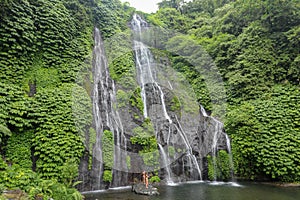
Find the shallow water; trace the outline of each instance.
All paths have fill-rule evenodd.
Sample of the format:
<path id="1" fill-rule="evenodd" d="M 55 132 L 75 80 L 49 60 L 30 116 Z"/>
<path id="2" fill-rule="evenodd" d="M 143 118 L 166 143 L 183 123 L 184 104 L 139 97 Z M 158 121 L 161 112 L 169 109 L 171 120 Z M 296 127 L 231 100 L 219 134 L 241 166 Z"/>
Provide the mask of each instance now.
<path id="1" fill-rule="evenodd" d="M 256 183 L 233 183 L 211 182 L 193 182 L 171 186 L 162 186 L 158 187 L 160 194 L 159 196 L 147 196 L 137 195 L 131 192 L 129 187 L 125 188 L 96 192 L 84 194 L 87 200 L 137 200 L 135 199 L 144 200 L 300 200 L 300 187 L 282 187 L 262 184 Z"/>

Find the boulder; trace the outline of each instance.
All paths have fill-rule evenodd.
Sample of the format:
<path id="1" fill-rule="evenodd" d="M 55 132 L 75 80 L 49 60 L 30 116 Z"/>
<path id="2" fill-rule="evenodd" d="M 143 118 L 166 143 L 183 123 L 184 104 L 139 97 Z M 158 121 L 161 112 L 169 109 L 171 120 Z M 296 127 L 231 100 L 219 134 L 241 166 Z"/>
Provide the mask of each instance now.
<path id="1" fill-rule="evenodd" d="M 132 187 L 132 192 L 135 192 L 136 194 L 145 195 L 159 195 L 158 189 L 149 184 L 147 189 L 146 186 L 144 184 L 140 183 L 136 184 L 135 183 Z"/>

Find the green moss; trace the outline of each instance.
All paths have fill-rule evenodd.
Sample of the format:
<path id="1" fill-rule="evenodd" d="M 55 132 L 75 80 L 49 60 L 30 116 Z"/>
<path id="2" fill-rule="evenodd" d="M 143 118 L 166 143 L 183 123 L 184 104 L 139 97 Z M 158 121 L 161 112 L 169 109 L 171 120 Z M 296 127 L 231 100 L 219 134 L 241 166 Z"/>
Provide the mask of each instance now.
<path id="1" fill-rule="evenodd" d="M 131 143 L 141 145 L 143 149 L 139 151 L 139 155 L 143 158 L 144 163 L 148 166 L 155 167 L 159 166 L 159 153 L 157 149 L 157 142 L 155 136 L 153 124 L 149 118 L 146 118 L 142 126 L 141 127 L 137 127 L 133 129 L 133 135 L 130 139 Z"/>
<path id="2" fill-rule="evenodd" d="M 141 88 L 139 87 L 137 87 L 134 91 L 131 97 L 130 96 L 130 100 L 131 106 L 138 108 L 138 109 L 143 116 L 143 111 L 144 107 L 143 102 L 141 95 Z"/>
<path id="3" fill-rule="evenodd" d="M 105 169 L 111 169 L 113 168 L 114 158 L 114 142 L 113 133 L 111 131 L 105 130 L 102 137 L 102 150 L 104 166 Z"/>
<path id="4" fill-rule="evenodd" d="M 181 106 L 180 102 L 178 98 L 179 97 L 174 96 L 171 101 L 172 105 L 171 103 L 171 111 L 176 111 L 180 110 Z"/>
<path id="5" fill-rule="evenodd" d="M 175 150 L 179 153 L 183 152 L 182 151 L 182 149 L 178 148 Z"/>
<path id="6" fill-rule="evenodd" d="M 104 170 L 103 177 L 103 181 L 106 182 L 112 182 L 112 177 L 113 179 L 112 172 L 111 170 Z"/>
<path id="7" fill-rule="evenodd" d="M 168 152 L 170 157 L 174 157 L 175 155 L 175 148 L 172 146 L 168 146 Z"/>
<path id="8" fill-rule="evenodd" d="M 130 139 L 130 140 L 132 143 L 133 144 L 138 144 L 143 146 L 144 150 L 150 150 L 157 149 L 157 144 L 154 132 L 154 128 L 152 123 L 149 118 L 146 118 L 145 122 L 140 126 L 133 129 L 133 135 Z"/>
<path id="9" fill-rule="evenodd" d="M 214 164 L 213 165 L 215 157 L 213 157 L 209 155 L 207 156 L 208 168 L 208 179 L 212 181 L 215 180 L 216 175 L 215 177 L 216 172 L 215 169 L 216 171 Z"/>
<path id="10" fill-rule="evenodd" d="M 129 102 L 130 93 L 126 92 L 123 90 L 119 89 L 117 92 L 116 96 L 117 100 L 117 106 L 118 108 L 122 108 L 127 106 Z"/>
<path id="11" fill-rule="evenodd" d="M 147 149 L 145 150 L 139 151 L 139 154 L 142 158 L 145 165 L 151 168 L 153 168 L 157 170 L 160 168 L 159 163 L 160 165 L 159 161 L 160 155 L 158 150 L 156 149 L 157 150 L 152 149 L 152 150 Z"/>
<path id="12" fill-rule="evenodd" d="M 129 170 L 131 167 L 131 157 L 127 155 L 126 157 L 126 161 L 127 167 Z"/>

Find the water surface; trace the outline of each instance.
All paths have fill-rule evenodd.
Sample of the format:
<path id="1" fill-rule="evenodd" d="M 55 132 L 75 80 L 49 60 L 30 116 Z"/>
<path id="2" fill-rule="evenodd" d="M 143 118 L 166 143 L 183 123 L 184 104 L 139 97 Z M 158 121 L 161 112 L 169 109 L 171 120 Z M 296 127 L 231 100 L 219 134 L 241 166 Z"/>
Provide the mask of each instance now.
<path id="1" fill-rule="evenodd" d="M 89 194 L 85 194 L 86 200 L 137 200 L 135 199 L 144 200 L 300 200 L 300 187 L 282 187 L 263 184 L 255 183 L 232 183 L 210 182 L 195 182 L 193 183 L 189 183 L 181 184 L 174 186 L 162 186 L 158 187 L 160 194 L 159 196 L 148 196 L 138 195 L 131 192 L 129 188 L 117 190 L 111 190 L 98 192 L 94 192 Z"/>

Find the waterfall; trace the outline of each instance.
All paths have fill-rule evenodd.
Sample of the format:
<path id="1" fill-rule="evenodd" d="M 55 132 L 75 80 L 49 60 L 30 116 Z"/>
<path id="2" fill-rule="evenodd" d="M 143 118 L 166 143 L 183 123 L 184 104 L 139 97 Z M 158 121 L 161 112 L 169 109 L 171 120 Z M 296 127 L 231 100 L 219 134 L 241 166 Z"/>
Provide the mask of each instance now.
<path id="1" fill-rule="evenodd" d="M 233 163 L 232 157 L 230 140 L 228 136 L 223 130 L 224 126 L 222 122 L 213 117 L 208 115 L 206 111 L 202 105 L 200 105 L 200 111 L 206 120 L 210 127 L 209 130 L 213 135 L 212 140 L 211 151 L 212 159 L 214 170 L 214 181 L 218 180 L 217 179 L 217 160 L 216 162 L 217 155 L 219 148 L 220 140 L 224 140 L 222 144 L 225 144 L 225 148 L 222 148 L 227 151 L 229 156 L 229 165 L 231 172 L 231 178 L 233 179 L 234 166 Z"/>
<path id="2" fill-rule="evenodd" d="M 189 160 L 189 166 L 191 172 L 195 167 L 198 178 L 202 179 L 200 167 L 189 143 L 186 133 L 184 132 L 176 115 L 174 117 L 177 119 L 176 124 L 174 124 L 168 112 L 166 107 L 165 96 L 164 92 L 157 80 L 156 73 L 156 65 L 151 52 L 147 46 L 142 42 L 137 40 L 142 38 L 142 33 L 143 29 L 147 29 L 148 25 L 140 16 L 134 15 L 131 23 L 132 29 L 135 35 L 134 47 L 136 63 L 136 68 L 138 72 L 138 78 L 139 84 L 141 88 L 141 95 L 144 105 L 144 117 L 150 117 L 148 113 L 148 106 L 146 90 L 146 86 L 152 86 L 153 94 L 157 94 L 161 105 L 161 110 L 163 114 L 164 118 L 168 123 L 169 131 L 171 126 L 179 132 L 186 149 L 186 155 Z M 162 157 L 163 162 L 166 166 L 167 176 L 167 182 L 171 181 L 171 173 L 167 163 L 168 163 L 168 159 L 166 154 L 161 144 L 158 144 Z M 173 90 L 173 88 L 169 80 L 168 84 Z M 167 137 L 170 138 L 170 131 Z M 156 131 L 156 138 L 158 137 L 157 135 L 158 133 Z M 169 140 L 166 144 L 169 145 Z"/>
<path id="3" fill-rule="evenodd" d="M 147 108 L 147 104 L 145 88 L 146 84 L 155 82 L 153 77 L 153 73 L 151 67 L 152 64 L 154 64 L 153 58 L 151 53 L 149 49 L 141 42 L 137 41 L 134 41 L 134 47 L 136 58 L 136 67 L 139 74 L 138 76 L 139 78 L 139 84 L 141 87 L 141 95 L 143 102 L 144 106 L 144 110 L 143 110 L 145 119 L 147 116 L 148 118 Z"/>
<path id="4" fill-rule="evenodd" d="M 113 165 L 111 170 L 113 174 L 113 179 L 110 186 L 120 186 L 127 183 L 127 178 L 125 172 L 127 171 L 126 166 L 126 151 L 122 151 L 122 149 L 126 148 L 126 139 L 123 130 L 123 126 L 118 111 L 114 107 L 116 100 L 115 84 L 110 77 L 108 67 L 108 62 L 105 54 L 103 41 L 102 41 L 100 32 L 96 27 L 95 29 L 94 37 L 95 43 L 93 54 L 93 88 L 92 95 L 93 107 L 94 125 L 96 133 L 96 141 L 93 147 L 91 177 L 91 190 L 97 190 L 102 189 L 105 187 L 102 179 L 104 162 L 102 145 L 103 133 L 106 130 L 110 131 L 113 135 L 114 140 L 113 155 Z"/>
<path id="5" fill-rule="evenodd" d="M 126 160 L 127 153 L 126 148 L 127 150 L 127 140 L 125 136 L 121 118 L 118 111 L 112 107 L 111 106 L 112 113 L 112 117 L 115 121 L 115 123 L 118 127 L 115 132 L 115 136 L 116 140 L 114 144 L 114 162 L 113 169 L 114 169 L 113 173 L 113 177 L 112 186 L 115 187 L 123 186 L 127 184 L 127 170 L 128 172 Z M 112 87 L 113 91 L 111 94 L 111 99 L 114 104 L 116 103 L 116 95 L 115 84 L 113 83 Z M 113 104 L 110 105 L 113 106 Z"/>
<path id="6" fill-rule="evenodd" d="M 134 43 L 134 47 L 136 62 L 136 67 L 138 72 L 139 82 L 141 89 L 141 94 L 144 105 L 144 118 L 148 117 L 147 104 L 147 98 L 145 90 L 145 86 L 148 84 L 152 84 L 156 86 L 160 95 L 161 105 L 162 103 L 162 108 L 165 118 L 171 123 L 173 122 L 167 112 L 167 110 L 165 104 L 164 94 L 160 86 L 156 80 L 155 73 L 155 62 L 153 58 L 152 54 L 148 47 L 140 41 L 135 40 Z M 135 14 L 131 23 L 133 31 L 137 34 L 136 39 L 140 39 L 142 35 L 142 29 L 148 27 L 148 24 L 139 16 Z"/>
<path id="7" fill-rule="evenodd" d="M 180 134 L 180 136 L 181 136 L 184 143 L 186 147 L 187 153 L 187 155 L 191 163 L 190 162 L 190 166 L 192 166 L 196 167 L 197 172 L 199 176 L 200 180 L 202 180 L 202 175 L 199 165 L 195 156 L 194 154 L 193 156 L 193 152 L 191 147 L 188 141 L 186 133 L 184 132 L 181 126 L 177 117 L 176 115 L 176 120 L 178 124 L 179 127 L 176 126 L 176 128 Z"/>
<path id="8" fill-rule="evenodd" d="M 122 90 L 129 93 L 133 90 L 123 88 L 122 84 L 116 83 L 111 79 L 100 31 L 96 28 L 94 34 L 95 44 L 93 52 L 93 84 L 91 96 L 93 105 L 93 125 L 96 135 L 86 140 L 93 142 L 92 149 L 87 149 L 92 155 L 92 164 L 88 170 L 89 160 L 85 158 L 84 170 L 80 170 L 81 176 L 89 182 L 83 187 L 85 191 L 90 190 L 98 190 L 110 187 L 116 187 L 128 185 L 140 178 L 140 172 L 147 170 L 154 172 L 168 184 L 180 182 L 207 179 L 207 170 L 206 159 L 208 155 L 216 156 L 219 150 L 224 149 L 230 154 L 231 164 L 233 170 L 230 141 L 223 129 L 223 124 L 213 117 L 207 114 L 204 108 L 197 103 L 193 95 L 189 93 L 187 86 L 176 70 L 168 66 L 169 62 L 165 65 L 157 63 L 155 59 L 157 55 L 153 55 L 148 46 L 143 43 L 144 31 L 150 29 L 149 24 L 139 16 L 135 14 L 131 22 L 133 34 L 132 46 L 135 57 L 135 64 L 136 76 L 136 83 L 141 89 L 140 93 L 143 104 L 143 115 L 136 116 L 136 107 L 129 103 L 125 103 L 122 108 L 117 106 L 117 91 Z M 143 130 L 146 120 L 151 122 L 154 130 L 157 147 L 156 151 L 151 153 L 157 155 L 156 160 L 149 164 L 140 153 L 141 145 L 133 143 L 130 139 L 136 134 L 134 130 Z M 110 131 L 113 137 L 113 151 L 112 166 L 107 166 L 105 159 L 107 159 L 107 149 L 103 149 L 105 145 L 102 141 L 106 138 L 105 131 Z M 112 179 L 109 183 L 103 181 L 103 176 L 107 171 L 112 172 Z M 175 98 L 180 108 L 173 110 Z M 168 74 L 169 70 L 173 74 Z"/>
<path id="9" fill-rule="evenodd" d="M 95 43 L 93 54 L 93 59 L 94 57 L 93 64 L 93 82 L 94 80 L 92 96 L 93 106 L 94 125 L 96 133 L 96 141 L 93 148 L 93 168 L 91 173 L 91 177 L 93 181 L 92 186 L 92 190 L 96 190 L 101 188 L 101 179 L 103 171 L 102 145 L 101 143 L 103 130 L 103 121 L 100 115 L 101 115 L 99 103 L 100 96 L 99 92 L 98 83 L 102 89 L 104 84 L 101 78 L 103 70 L 101 63 L 103 58 L 103 50 L 101 42 L 101 38 L 99 30 L 95 29 L 94 37 Z M 107 107 L 107 104 L 102 105 Z M 106 96 L 106 94 L 103 95 Z"/>
<path id="10" fill-rule="evenodd" d="M 234 180 L 234 166 L 232 154 L 231 149 L 231 145 L 230 140 L 227 134 L 225 134 L 226 140 L 227 150 L 229 154 L 229 162 L 231 173 L 231 178 L 233 182 Z"/>
<path id="11" fill-rule="evenodd" d="M 170 166 L 169 160 L 166 154 L 164 148 L 160 145 L 162 144 L 158 144 L 160 151 L 162 155 L 164 166 L 162 167 L 165 167 L 167 172 L 167 184 L 174 184 L 174 183 L 171 176 L 170 168 L 169 164 Z"/>

